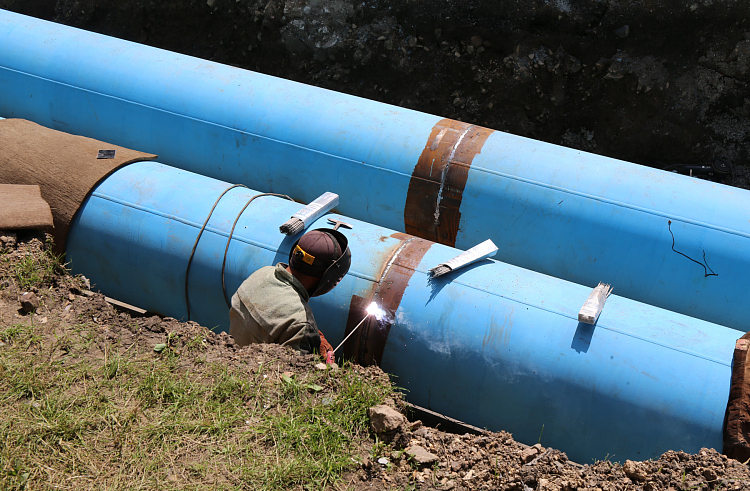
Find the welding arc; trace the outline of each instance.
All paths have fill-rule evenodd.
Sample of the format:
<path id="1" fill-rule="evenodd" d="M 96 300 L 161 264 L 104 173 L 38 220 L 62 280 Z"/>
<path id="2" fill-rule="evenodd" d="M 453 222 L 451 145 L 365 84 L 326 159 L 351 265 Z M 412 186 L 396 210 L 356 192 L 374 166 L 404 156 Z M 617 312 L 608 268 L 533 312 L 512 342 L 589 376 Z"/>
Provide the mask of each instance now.
<path id="1" fill-rule="evenodd" d="M 357 329 L 359 327 L 363 324 L 366 319 L 371 315 L 373 314 L 367 313 L 365 317 L 360 321 L 344 339 L 333 351 L 333 353 L 337 353 L 336 352 L 349 338 Z"/>

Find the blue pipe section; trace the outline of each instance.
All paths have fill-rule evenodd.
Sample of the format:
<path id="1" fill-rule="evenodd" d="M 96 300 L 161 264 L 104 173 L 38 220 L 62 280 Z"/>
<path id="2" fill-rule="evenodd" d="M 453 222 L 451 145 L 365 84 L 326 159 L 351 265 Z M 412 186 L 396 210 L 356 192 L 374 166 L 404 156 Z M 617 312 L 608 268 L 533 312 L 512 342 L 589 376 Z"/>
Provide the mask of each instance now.
<path id="1" fill-rule="evenodd" d="M 536 443 L 543 427 L 542 444 L 562 449 L 574 460 L 584 463 L 614 455 L 617 460 L 655 458 L 668 449 L 696 452 L 702 447 L 721 448 L 723 419 L 729 391 L 731 364 L 737 331 L 612 295 L 595 327 L 577 323 L 577 313 L 591 289 L 489 259 L 429 282 L 428 269 L 457 255 L 459 250 L 430 242 L 406 287 L 387 339 L 381 368 L 395 376 L 411 402 L 489 429 L 511 431 L 519 442 Z M 229 184 L 153 162 L 141 162 L 120 168 L 94 189 L 71 224 L 66 253 L 74 272 L 86 275 L 104 293 L 140 307 L 177 318 L 185 318 L 184 277 L 191 249 L 208 212 Z M 308 227 L 325 227 L 330 216 L 353 224 L 353 230 L 339 229 L 348 237 L 353 263 L 347 276 L 331 293 L 311 299 L 312 310 L 326 337 L 336 346 L 343 338 L 352 295 L 367 296 L 404 243 L 393 231 L 330 213 Z M 206 326 L 227 330 L 228 312 L 221 289 L 221 266 L 228 234 L 237 214 L 255 191 L 235 187 L 218 204 L 197 247 L 191 269 L 190 291 L 192 319 Z M 285 260 L 296 237 L 281 236 L 277 227 L 299 208 L 299 204 L 273 197 L 258 197 L 239 219 L 228 251 L 226 281 L 230 295 L 256 269 Z"/>
<path id="2" fill-rule="evenodd" d="M 306 203 L 328 190 L 341 194 L 339 212 L 395 230 L 405 230 L 404 209 L 414 168 L 439 117 L 341 94 L 7 12 L 0 10 L 0 116 L 26 118 L 47 126 L 158 154 L 166 164 L 265 191 L 283 193 Z M 494 131 L 471 164 L 460 208 L 460 228 L 454 245 L 464 250 L 490 237 L 499 246 L 499 260 L 591 287 L 601 281 L 612 284 L 618 295 L 744 331 L 750 330 L 750 302 L 745 301 L 750 282 L 750 192 Z"/>

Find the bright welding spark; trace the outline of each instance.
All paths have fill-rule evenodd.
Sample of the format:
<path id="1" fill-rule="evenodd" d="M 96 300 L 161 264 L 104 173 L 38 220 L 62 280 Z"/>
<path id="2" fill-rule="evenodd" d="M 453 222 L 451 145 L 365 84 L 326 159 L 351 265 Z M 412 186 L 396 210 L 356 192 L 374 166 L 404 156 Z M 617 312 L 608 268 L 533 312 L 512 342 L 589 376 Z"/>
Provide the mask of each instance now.
<path id="1" fill-rule="evenodd" d="M 382 309 L 374 302 L 373 302 L 367 307 L 366 311 L 368 315 L 373 315 L 378 321 L 383 320 L 386 316 L 386 312 Z"/>

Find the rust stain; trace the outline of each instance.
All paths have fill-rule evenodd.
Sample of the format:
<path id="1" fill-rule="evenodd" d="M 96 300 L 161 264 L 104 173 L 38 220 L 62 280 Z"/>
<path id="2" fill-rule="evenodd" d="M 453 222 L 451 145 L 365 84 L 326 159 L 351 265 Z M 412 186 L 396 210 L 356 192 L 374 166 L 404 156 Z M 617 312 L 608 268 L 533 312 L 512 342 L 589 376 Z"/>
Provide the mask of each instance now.
<path id="1" fill-rule="evenodd" d="M 493 130 L 449 119 L 443 119 L 433 127 L 429 138 L 412 174 L 408 189 L 404 214 L 405 229 L 407 233 L 443 244 L 454 246 L 460 223 L 460 206 L 470 167 L 474 157 L 481 152 L 482 147 Z"/>
<path id="2" fill-rule="evenodd" d="M 367 306 L 374 300 L 387 312 L 395 313 L 399 306 L 406 288 L 416 268 L 433 243 L 429 241 L 401 233 L 395 233 L 390 236 L 400 241 L 394 252 L 384 263 L 380 275 L 380 279 L 365 298 L 354 294 L 351 299 L 345 334 L 348 335 L 365 316 Z M 364 366 L 375 364 L 380 365 L 388 335 L 395 319 L 387 319 L 380 321 L 370 316 L 344 345 L 344 356 Z"/>

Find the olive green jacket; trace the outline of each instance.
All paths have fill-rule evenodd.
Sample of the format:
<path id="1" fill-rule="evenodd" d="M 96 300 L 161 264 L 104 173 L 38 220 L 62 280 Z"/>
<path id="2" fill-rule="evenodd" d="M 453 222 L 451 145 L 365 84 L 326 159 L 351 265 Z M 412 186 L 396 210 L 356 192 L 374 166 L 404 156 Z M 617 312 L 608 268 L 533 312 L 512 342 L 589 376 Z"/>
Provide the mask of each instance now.
<path id="1" fill-rule="evenodd" d="M 304 353 L 311 353 L 318 350 L 320 345 L 320 337 L 313 314 L 308 304 L 309 294 L 300 282 L 286 269 L 287 265 L 279 262 L 275 267 L 270 266 L 264 267 L 255 272 L 244 281 L 232 298 L 230 312 L 230 333 L 238 345 L 242 346 L 252 343 L 275 343 L 292 347 Z"/>

